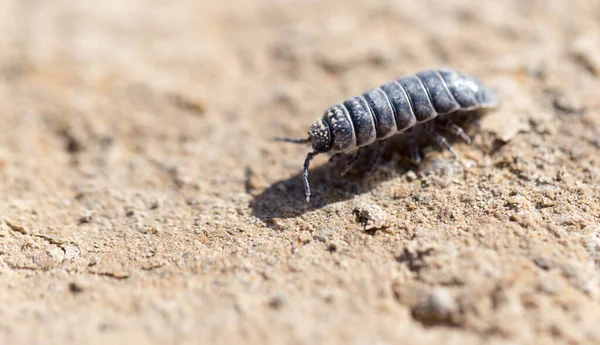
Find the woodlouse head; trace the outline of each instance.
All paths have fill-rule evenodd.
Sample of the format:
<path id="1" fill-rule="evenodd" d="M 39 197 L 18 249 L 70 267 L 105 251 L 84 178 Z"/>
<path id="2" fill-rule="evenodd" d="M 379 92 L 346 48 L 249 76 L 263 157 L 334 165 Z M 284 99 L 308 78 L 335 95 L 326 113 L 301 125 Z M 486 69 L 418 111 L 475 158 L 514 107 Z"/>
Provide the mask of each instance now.
<path id="1" fill-rule="evenodd" d="M 322 153 L 330 151 L 332 147 L 332 140 L 331 131 L 328 123 L 320 119 L 312 124 L 310 128 L 308 133 L 310 141 L 315 152 Z"/>

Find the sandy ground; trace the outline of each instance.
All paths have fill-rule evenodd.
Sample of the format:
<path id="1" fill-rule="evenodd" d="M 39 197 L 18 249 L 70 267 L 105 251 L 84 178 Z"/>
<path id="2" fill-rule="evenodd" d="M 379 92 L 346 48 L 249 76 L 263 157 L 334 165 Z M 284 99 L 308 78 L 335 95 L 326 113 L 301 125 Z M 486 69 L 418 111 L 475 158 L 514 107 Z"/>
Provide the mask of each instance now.
<path id="1" fill-rule="evenodd" d="M 209 344 L 463 344 L 600 343 L 600 138 L 600 2 L 591 0 L 415 1 L 306 0 L 206 1 L 179 0 L 73 1 L 0 0 L 0 344 L 204 343 Z M 450 153 L 426 148 L 426 160 L 418 167 L 392 151 L 374 173 L 339 177 L 339 167 L 317 156 L 310 176 L 315 195 L 309 205 L 305 204 L 299 172 L 308 147 L 272 142 L 274 135 L 305 136 L 308 125 L 330 105 L 402 75 L 445 65 L 475 75 L 499 92 L 503 106 L 483 119 L 481 129 L 472 129 L 474 144 L 455 143 L 461 162 L 452 161 Z"/>

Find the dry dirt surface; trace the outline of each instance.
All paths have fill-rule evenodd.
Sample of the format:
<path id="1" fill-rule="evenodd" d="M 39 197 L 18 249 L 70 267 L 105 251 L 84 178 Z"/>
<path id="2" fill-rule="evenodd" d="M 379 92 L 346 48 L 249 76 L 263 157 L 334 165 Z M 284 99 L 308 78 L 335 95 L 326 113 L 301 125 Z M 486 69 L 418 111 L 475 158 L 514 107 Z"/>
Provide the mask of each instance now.
<path id="1" fill-rule="evenodd" d="M 0 344 L 513 344 L 600 344 L 600 27 L 600 2 L 593 0 L 416 1 L 366 0 L 79 1 L 0 0 Z M 300 169 L 309 147 L 271 141 L 277 135 L 304 137 L 309 124 L 332 104 L 398 77 L 436 67 L 451 67 L 476 76 L 498 92 L 503 104 L 471 129 L 473 144 L 454 143 L 460 162 L 434 146 L 426 147 L 423 164 L 413 165 L 396 146 L 372 174 L 361 173 L 361 167 L 341 178 L 339 163 L 328 163 L 325 154 L 316 157 L 310 174 L 314 195 L 310 204 L 305 204 Z"/>

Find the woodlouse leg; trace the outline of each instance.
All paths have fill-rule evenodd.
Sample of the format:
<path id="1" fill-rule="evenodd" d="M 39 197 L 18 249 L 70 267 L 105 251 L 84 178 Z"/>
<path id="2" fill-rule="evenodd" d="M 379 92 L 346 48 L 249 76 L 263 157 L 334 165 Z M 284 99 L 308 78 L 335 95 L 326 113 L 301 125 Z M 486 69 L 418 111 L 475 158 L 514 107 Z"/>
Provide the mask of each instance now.
<path id="1" fill-rule="evenodd" d="M 336 153 L 332 155 L 331 156 L 328 161 L 328 163 L 332 163 L 334 162 L 342 156 L 342 154 L 340 153 Z"/>
<path id="2" fill-rule="evenodd" d="M 453 123 L 449 123 L 446 128 L 453 134 L 460 137 L 462 139 L 468 144 L 471 144 L 472 139 L 468 136 L 466 132 L 459 126 Z"/>
<path id="3" fill-rule="evenodd" d="M 452 153 L 454 155 L 455 159 L 459 159 L 459 157 L 452 147 L 448 142 L 446 138 L 441 135 L 437 132 L 433 132 L 433 136 L 435 141 L 441 146 L 442 146 Z"/>
<path id="4" fill-rule="evenodd" d="M 311 196 L 310 188 L 308 180 L 308 171 L 310 163 L 310 161 L 319 153 L 315 152 L 310 152 L 312 153 L 308 153 L 304 163 L 303 172 L 303 179 L 305 191 L 306 202 L 308 203 L 310 200 L 310 194 Z"/>
<path id="5" fill-rule="evenodd" d="M 340 175 L 341 176 L 343 177 L 345 175 L 355 166 L 359 158 L 359 154 L 360 150 L 356 152 L 347 163 L 344 169 Z"/>
<path id="6" fill-rule="evenodd" d="M 422 160 L 421 153 L 420 155 L 420 150 L 419 146 L 413 143 L 412 145 L 411 143 L 411 159 L 413 164 L 419 164 Z"/>
<path id="7" fill-rule="evenodd" d="M 380 142 L 375 153 L 375 156 L 367 172 L 367 174 L 371 174 L 380 163 L 384 152 L 386 147 L 387 147 L 387 141 L 386 141 L 382 143 Z"/>

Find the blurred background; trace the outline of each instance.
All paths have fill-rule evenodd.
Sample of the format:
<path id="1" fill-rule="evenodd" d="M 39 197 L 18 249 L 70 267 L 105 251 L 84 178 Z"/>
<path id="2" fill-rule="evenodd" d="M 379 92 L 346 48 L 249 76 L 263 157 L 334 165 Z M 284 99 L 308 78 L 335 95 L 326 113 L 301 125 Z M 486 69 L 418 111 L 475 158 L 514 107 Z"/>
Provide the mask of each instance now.
<path id="1" fill-rule="evenodd" d="M 125 150 L 189 170 L 192 180 L 204 180 L 213 192 L 241 184 L 226 183 L 244 178 L 244 167 L 295 164 L 302 148 L 271 144 L 267 140 L 276 135 L 304 136 L 308 125 L 330 105 L 391 79 L 423 69 L 447 66 L 475 75 L 509 95 L 508 107 L 544 96 L 542 87 L 534 83 L 543 79 L 543 86 L 598 106 L 594 92 L 598 65 L 597 42 L 598 3 L 591 1 L 500 1 L 496 2 L 454 1 L 373 1 L 366 4 L 342 1 L 223 1 L 216 3 L 205 1 L 100 1 L 74 2 L 2 1 L 1 15 L 1 50 L 3 113 L 3 139 L 13 141 L 27 157 L 64 163 L 70 155 L 45 154 L 21 146 L 43 141 L 60 145 L 65 135 L 90 149 L 80 157 L 81 169 L 95 170 L 99 159 L 113 167 L 107 179 L 119 182 L 126 178 L 142 183 L 153 176 L 133 178 L 124 170 Z M 117 137 L 119 143 L 112 154 L 102 153 Z M 540 112 L 526 104 L 519 105 L 528 112 Z M 280 171 L 269 170 L 274 173 L 268 179 L 280 177 Z M 233 169 L 228 175 L 218 173 L 228 168 Z M 51 149 L 46 144 L 36 150 Z M 591 73 L 574 74 L 583 69 Z M 39 139 L 22 141 L 24 137 Z"/>
<path id="2" fill-rule="evenodd" d="M 476 342 L 489 336 L 527 342 L 538 337 L 575 342 L 598 341 L 598 271 L 594 264 L 598 216 L 597 163 L 600 75 L 600 2 L 589 0 L 453 0 L 337 0 L 167 1 L 163 0 L 81 1 L 0 0 L 0 306 L 0 335 L 9 343 L 114 341 L 161 342 L 168 341 L 338 343 L 382 343 L 406 340 Z M 271 142 L 274 136 L 304 137 L 310 123 L 332 104 L 406 74 L 446 66 L 477 76 L 500 93 L 503 107 L 483 121 L 484 134 L 471 148 L 461 144 L 456 148 L 471 164 L 470 177 L 442 190 L 388 164 L 368 188 L 330 176 L 324 168 L 315 174 L 317 194 L 323 195 L 319 206 L 304 206 L 299 172 L 308 148 Z M 388 216 L 388 232 L 364 233 L 352 214 L 357 202 L 379 205 Z M 431 279 L 419 277 L 399 254 L 414 244 L 422 226 L 428 234 L 415 252 Z M 563 312 L 552 306 L 554 295 L 534 292 L 551 278 L 559 282 L 548 290 L 573 292 Z M 427 247 L 442 243 L 453 246 L 439 251 L 441 265 L 426 266 Z M 507 309 L 479 305 L 504 290 Z M 442 298 L 443 307 L 419 306 L 423 300 Z M 527 294 L 536 303 L 528 304 L 511 295 Z M 576 234 L 578 239 L 558 241 L 558 237 Z M 317 157 L 315 170 L 328 158 Z M 435 323 L 453 327 L 423 328 Z M 440 297 L 439 286 L 450 286 Z"/>

